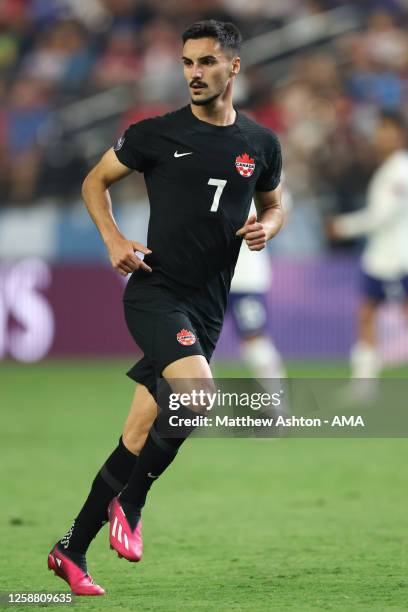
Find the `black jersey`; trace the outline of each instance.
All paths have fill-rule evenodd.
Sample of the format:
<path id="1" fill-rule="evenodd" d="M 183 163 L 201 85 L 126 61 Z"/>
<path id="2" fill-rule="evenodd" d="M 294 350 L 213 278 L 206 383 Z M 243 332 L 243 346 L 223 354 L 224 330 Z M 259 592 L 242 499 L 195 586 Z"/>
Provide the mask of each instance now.
<path id="1" fill-rule="evenodd" d="M 207 293 L 211 299 L 220 299 L 224 306 L 242 241 L 235 233 L 246 221 L 254 191 L 267 191 L 275 189 L 280 182 L 281 154 L 279 142 L 275 134 L 239 112 L 233 125 L 218 126 L 199 120 L 188 105 L 176 111 L 131 125 L 113 149 L 121 163 L 144 174 L 150 205 L 150 215 L 147 245 L 153 252 L 144 259 L 153 269 L 152 277 L 158 278 L 169 287 L 202 290 L 208 288 Z"/>

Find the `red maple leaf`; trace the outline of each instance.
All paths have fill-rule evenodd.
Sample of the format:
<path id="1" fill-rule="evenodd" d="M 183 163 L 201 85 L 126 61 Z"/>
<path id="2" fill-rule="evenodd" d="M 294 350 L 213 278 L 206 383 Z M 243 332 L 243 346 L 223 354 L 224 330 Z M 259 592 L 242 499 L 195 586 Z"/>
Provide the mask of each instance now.
<path id="1" fill-rule="evenodd" d="M 254 159 L 253 159 L 246 153 L 245 152 L 242 156 L 238 156 L 236 159 L 236 162 L 238 163 L 242 163 L 255 164 Z"/>

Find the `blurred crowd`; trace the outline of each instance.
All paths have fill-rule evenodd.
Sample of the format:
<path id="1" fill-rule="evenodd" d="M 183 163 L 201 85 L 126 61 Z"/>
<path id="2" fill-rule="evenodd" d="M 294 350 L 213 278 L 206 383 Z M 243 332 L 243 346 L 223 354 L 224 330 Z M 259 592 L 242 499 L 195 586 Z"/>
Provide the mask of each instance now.
<path id="1" fill-rule="evenodd" d="M 295 202 L 314 201 L 321 213 L 355 209 L 361 205 L 368 180 L 376 163 L 370 143 L 373 122 L 380 108 L 408 113 L 408 0 L 364 0 L 354 3 L 331 0 L 98 0 L 0 0 L 0 206 L 27 205 L 42 198 L 78 199 L 80 184 L 87 169 L 129 122 L 187 103 L 187 93 L 182 84 L 180 33 L 197 19 L 212 18 L 236 22 L 246 40 L 299 23 L 308 23 L 307 17 L 325 18 L 327 12 L 343 7 L 357 8 L 355 29 L 321 43 L 311 44 L 277 58 L 281 70 L 275 72 L 266 48 L 264 61 L 243 70 L 238 86 L 238 106 L 279 133 L 284 147 L 286 176 Z M 108 92 L 117 92 L 112 98 L 102 97 Z"/>

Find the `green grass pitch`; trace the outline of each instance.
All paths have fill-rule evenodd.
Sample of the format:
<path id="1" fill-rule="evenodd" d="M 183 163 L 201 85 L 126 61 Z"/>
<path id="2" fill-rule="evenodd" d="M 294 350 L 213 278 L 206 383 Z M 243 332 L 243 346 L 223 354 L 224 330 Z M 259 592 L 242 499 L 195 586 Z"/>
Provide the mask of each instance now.
<path id="1" fill-rule="evenodd" d="M 88 563 L 92 575 L 109 592 L 105 598 L 80 598 L 73 609 L 103 612 L 126 611 L 259 611 L 304 610 L 369 611 L 408 610 L 408 442 L 404 439 L 286 439 L 273 440 L 239 439 L 198 439 L 187 442 L 173 465 L 152 489 L 144 514 L 145 555 L 140 565 L 120 560 L 108 548 L 106 526 L 89 550 Z M 68 528 L 87 493 L 92 478 L 117 441 L 133 390 L 132 383 L 122 375 L 130 361 L 71 361 L 26 366 L 6 363 L 0 365 L 1 448 L 0 565 L 0 591 L 68 591 L 68 586 L 45 569 L 48 549 Z M 329 376 L 346 375 L 345 365 L 293 364 L 292 375 Z M 218 375 L 231 376 L 240 372 L 232 367 L 217 370 Z M 16 605 L 8 609 L 21 610 L 30 608 Z"/>

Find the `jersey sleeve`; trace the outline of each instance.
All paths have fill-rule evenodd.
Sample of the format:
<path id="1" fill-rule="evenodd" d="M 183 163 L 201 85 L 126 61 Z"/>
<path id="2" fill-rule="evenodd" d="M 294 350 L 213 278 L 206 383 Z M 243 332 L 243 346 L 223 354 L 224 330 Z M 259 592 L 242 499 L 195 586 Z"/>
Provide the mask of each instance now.
<path id="1" fill-rule="evenodd" d="M 138 123 L 130 125 L 113 147 L 113 149 L 119 161 L 127 167 L 140 172 L 145 172 L 154 159 L 154 152 L 152 149 L 152 131 L 147 121 L 142 121 Z"/>
<path id="2" fill-rule="evenodd" d="M 405 207 L 404 195 L 404 191 L 400 189 L 401 181 L 404 177 L 404 170 L 399 173 L 399 168 L 394 165 L 379 182 L 377 178 L 374 187 L 372 186 L 368 193 L 368 203 L 364 208 L 352 212 L 339 215 L 335 217 L 334 222 L 335 228 L 341 237 L 350 239 L 368 234 L 372 234 L 391 224 L 396 224 L 401 216 L 402 207 Z"/>
<path id="3" fill-rule="evenodd" d="M 282 167 L 282 158 L 280 142 L 276 136 L 271 133 L 271 137 L 265 154 L 265 166 L 257 181 L 255 190 L 260 191 L 270 191 L 275 189 L 280 184 Z"/>

